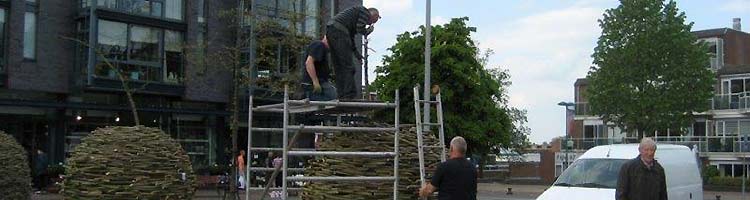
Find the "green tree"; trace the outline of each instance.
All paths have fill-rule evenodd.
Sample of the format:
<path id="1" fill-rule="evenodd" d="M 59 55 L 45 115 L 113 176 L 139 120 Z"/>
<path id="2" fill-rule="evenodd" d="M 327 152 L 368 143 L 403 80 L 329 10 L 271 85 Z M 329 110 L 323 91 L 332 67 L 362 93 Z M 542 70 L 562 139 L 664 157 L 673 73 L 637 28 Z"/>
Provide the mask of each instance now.
<path id="1" fill-rule="evenodd" d="M 685 24 L 685 13 L 679 11 L 674 1 L 664 2 L 660 0 L 620 0 L 621 5 L 605 12 L 603 19 L 599 21 L 602 32 L 593 56 L 593 66 L 588 76 L 590 83 L 587 93 L 592 112 L 608 122 L 612 122 L 630 132 L 641 131 L 640 137 L 653 135 L 654 131 L 681 130 L 692 122 L 694 113 L 708 110 L 708 101 L 712 96 L 713 73 L 708 69 L 708 56 L 703 43 L 696 42 L 696 38 L 690 31 L 693 23 Z"/>
<path id="2" fill-rule="evenodd" d="M 510 109 L 507 105 L 506 87 L 510 84 L 508 71 L 485 69 L 486 59 L 491 51 L 482 54 L 470 37 L 477 28 L 467 26 L 468 17 L 452 19 L 448 24 L 433 26 L 432 33 L 432 60 L 431 79 L 434 85 L 440 86 L 443 105 L 446 140 L 450 140 L 454 136 L 464 136 L 469 144 L 469 155 L 485 155 L 499 145 L 507 147 L 512 143 L 512 133 L 514 129 L 514 119 L 509 113 Z M 424 70 L 424 34 L 420 31 L 402 33 L 397 38 L 397 43 L 389 49 L 390 55 L 385 55 L 382 66 L 378 66 L 376 70 L 378 74 L 370 89 L 377 91 L 382 100 L 394 100 L 394 90 L 400 89 L 400 118 L 403 123 L 414 123 L 415 118 L 412 87 L 423 84 Z M 392 120 L 393 113 L 376 114 L 386 120 Z M 424 26 L 419 28 L 424 31 Z"/>

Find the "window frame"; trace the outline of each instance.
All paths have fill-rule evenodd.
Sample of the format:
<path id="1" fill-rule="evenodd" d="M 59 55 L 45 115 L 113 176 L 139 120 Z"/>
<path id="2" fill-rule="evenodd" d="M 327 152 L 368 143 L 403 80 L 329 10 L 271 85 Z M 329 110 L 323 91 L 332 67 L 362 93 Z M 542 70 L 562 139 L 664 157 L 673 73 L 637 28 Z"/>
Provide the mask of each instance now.
<path id="1" fill-rule="evenodd" d="M 141 10 L 145 5 L 140 7 L 139 9 L 133 9 L 131 2 L 124 0 L 99 0 L 95 5 L 97 9 L 101 9 L 133 15 L 153 18 L 163 20 L 181 22 L 185 22 L 187 2 L 186 0 L 142 0 L 148 3 L 149 12 L 141 12 Z M 180 17 L 179 19 L 167 17 L 167 1 L 180 1 Z M 156 4 L 160 5 L 159 15 L 154 15 L 154 9 Z M 90 4 L 94 4 L 89 0 L 85 1 L 87 2 L 82 3 L 80 7 L 85 8 Z"/>
<path id="2" fill-rule="evenodd" d="M 24 26 L 22 44 L 22 52 L 23 60 L 25 61 L 29 61 L 33 62 L 36 61 L 38 52 L 38 44 L 38 30 L 37 32 L 38 26 L 38 13 L 35 11 L 28 11 L 28 10 L 24 12 Z M 27 35 L 27 18 L 29 13 L 31 13 L 33 17 L 34 21 L 33 23 L 34 27 L 33 32 L 31 38 L 33 42 L 33 46 L 31 52 L 34 54 L 30 57 L 27 57 L 26 53 L 27 49 L 28 48 L 26 43 Z"/>
<path id="3" fill-rule="evenodd" d="M 93 63 L 94 67 L 105 60 L 113 64 L 120 65 L 120 69 L 132 66 L 136 66 L 147 71 L 153 70 L 158 72 L 161 74 L 155 80 L 143 79 L 134 79 L 130 81 L 151 82 L 173 84 L 183 84 L 179 79 L 184 78 L 185 64 L 185 32 L 177 30 L 167 29 L 156 27 L 146 26 L 124 22 L 102 19 L 98 19 L 96 32 L 97 35 L 95 44 L 97 49 L 99 49 L 101 44 L 99 40 L 100 32 L 101 27 L 97 26 L 103 21 L 125 24 L 126 28 L 125 38 L 126 42 L 124 59 L 119 59 L 96 56 Z M 155 29 L 157 34 L 157 58 L 153 61 L 146 61 L 133 58 L 131 51 L 132 51 L 131 38 L 132 31 L 135 26 L 140 28 Z M 180 64 L 177 70 L 177 82 L 167 82 L 168 78 L 166 60 L 166 32 L 170 31 L 180 35 L 182 46 L 180 53 Z M 94 71 L 88 74 L 92 76 L 102 78 L 112 78 L 105 75 L 100 75 L 95 68 Z"/>
<path id="4" fill-rule="evenodd" d="M 7 46 L 8 40 L 7 27 L 9 16 L 8 18 L 9 9 L 8 7 L 0 6 L 0 11 L 1 9 L 3 14 L 0 18 L 2 18 L 3 22 L 3 23 L 0 27 L 3 30 L 0 30 L 0 53 L 2 53 L 2 56 L 0 56 L 0 74 L 6 74 L 7 70 L 7 65 L 8 55 Z M 4 83 L 0 83 L 1 86 Z"/>

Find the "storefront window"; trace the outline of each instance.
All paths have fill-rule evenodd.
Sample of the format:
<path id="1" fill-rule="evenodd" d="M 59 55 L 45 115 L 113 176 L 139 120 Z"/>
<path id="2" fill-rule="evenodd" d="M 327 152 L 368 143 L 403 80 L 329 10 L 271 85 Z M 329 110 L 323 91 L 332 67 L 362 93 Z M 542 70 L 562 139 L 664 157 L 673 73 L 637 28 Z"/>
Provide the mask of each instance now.
<path id="1" fill-rule="evenodd" d="M 170 134 L 183 148 L 189 156 L 194 167 L 198 167 L 199 168 L 207 166 L 214 161 L 213 149 L 215 148 L 211 139 L 211 134 L 204 121 L 203 120 L 197 121 L 183 120 L 179 118 L 173 119 L 173 125 L 171 129 Z"/>

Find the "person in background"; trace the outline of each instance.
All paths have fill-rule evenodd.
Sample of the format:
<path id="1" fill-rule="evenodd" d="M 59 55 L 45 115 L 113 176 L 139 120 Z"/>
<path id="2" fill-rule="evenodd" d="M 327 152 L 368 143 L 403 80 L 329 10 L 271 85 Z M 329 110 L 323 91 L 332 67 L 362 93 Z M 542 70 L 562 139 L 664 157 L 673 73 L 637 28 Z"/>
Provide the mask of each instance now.
<path id="1" fill-rule="evenodd" d="M 35 158 L 34 163 L 34 185 L 36 189 L 36 194 L 38 194 L 42 193 L 45 189 L 47 185 L 47 176 L 48 158 L 45 152 L 40 149 L 37 149 Z"/>
<path id="2" fill-rule="evenodd" d="M 246 153 L 244 150 L 240 150 L 240 152 L 236 159 L 237 163 L 238 176 L 240 177 L 238 178 L 239 184 L 239 189 L 244 190 L 245 188 L 245 173 L 246 167 L 245 158 L 244 158 Z"/>

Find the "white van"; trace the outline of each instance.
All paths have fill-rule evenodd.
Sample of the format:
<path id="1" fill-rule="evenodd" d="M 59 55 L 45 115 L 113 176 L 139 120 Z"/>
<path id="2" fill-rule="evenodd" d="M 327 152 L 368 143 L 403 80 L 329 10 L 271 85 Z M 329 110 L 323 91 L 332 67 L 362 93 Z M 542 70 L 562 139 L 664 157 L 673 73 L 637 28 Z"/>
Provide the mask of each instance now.
<path id="1" fill-rule="evenodd" d="M 638 144 L 620 144 L 618 145 L 607 145 L 594 147 L 586 152 L 575 161 L 558 178 L 553 185 L 537 198 L 537 200 L 558 200 L 562 199 L 581 200 L 602 200 L 615 199 L 615 190 L 620 169 L 625 162 L 638 156 Z M 681 145 L 657 144 L 655 159 L 664 167 L 666 178 L 668 199 L 675 200 L 703 199 L 702 181 L 700 175 L 696 154 L 687 147 Z"/>

